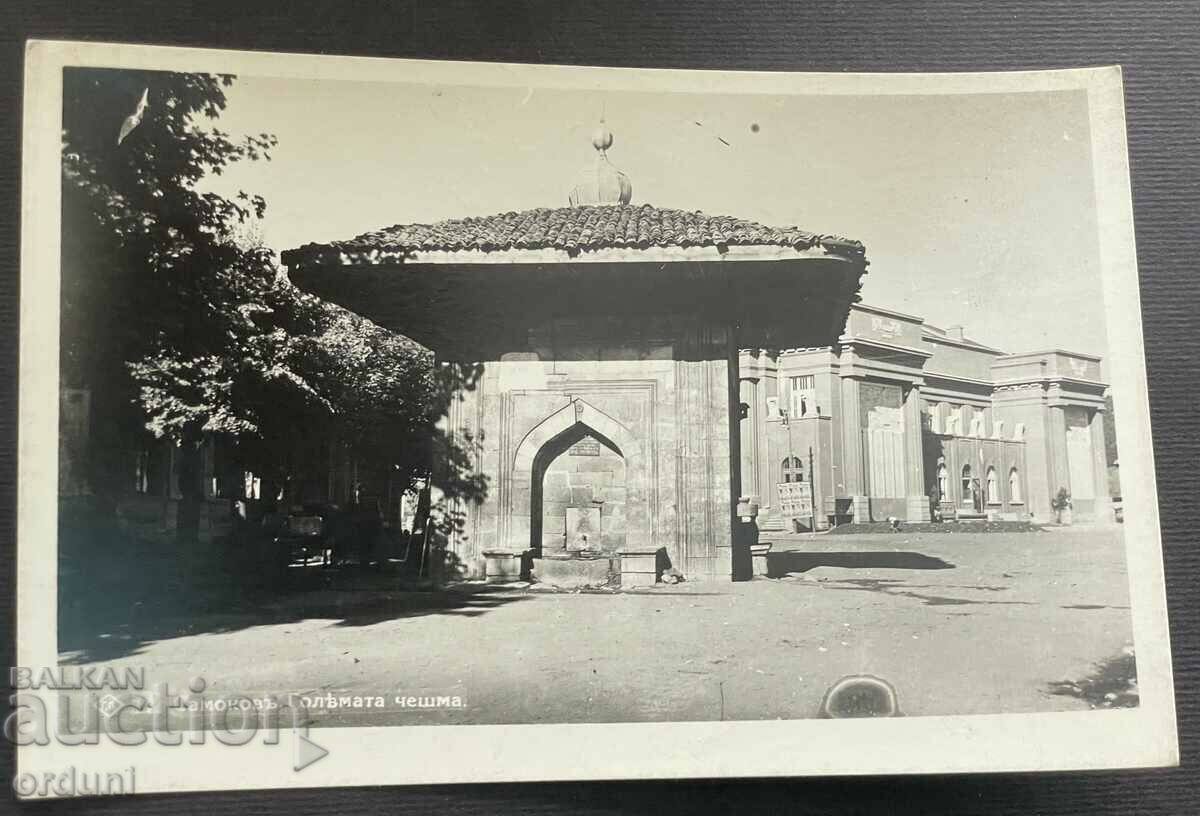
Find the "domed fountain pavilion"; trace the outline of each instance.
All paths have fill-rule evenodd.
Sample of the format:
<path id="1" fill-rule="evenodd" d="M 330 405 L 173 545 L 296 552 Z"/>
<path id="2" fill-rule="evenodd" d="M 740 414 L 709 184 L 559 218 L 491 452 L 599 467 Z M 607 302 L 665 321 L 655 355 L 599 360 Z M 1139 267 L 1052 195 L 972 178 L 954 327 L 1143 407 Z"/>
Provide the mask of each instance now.
<path id="1" fill-rule="evenodd" d="M 602 124 L 592 140 L 597 154 L 569 194 L 569 206 L 383 228 L 340 242 L 304 245 L 281 256 L 295 285 L 428 346 L 441 359 L 481 364 L 482 375 L 451 404 L 445 432 L 476 442 L 471 467 L 487 479 L 487 495 L 459 506 L 464 522 L 445 545 L 468 576 L 502 579 L 529 572 L 548 584 L 651 583 L 669 569 L 690 579 L 728 579 L 746 574 L 747 539 L 739 533 L 754 504 L 743 500 L 741 450 L 743 406 L 739 396 L 739 352 L 746 349 L 815 348 L 837 343 L 867 267 L 862 244 L 793 227 L 772 227 L 733 217 L 632 203 L 632 183 L 607 158 L 613 135 Z"/>

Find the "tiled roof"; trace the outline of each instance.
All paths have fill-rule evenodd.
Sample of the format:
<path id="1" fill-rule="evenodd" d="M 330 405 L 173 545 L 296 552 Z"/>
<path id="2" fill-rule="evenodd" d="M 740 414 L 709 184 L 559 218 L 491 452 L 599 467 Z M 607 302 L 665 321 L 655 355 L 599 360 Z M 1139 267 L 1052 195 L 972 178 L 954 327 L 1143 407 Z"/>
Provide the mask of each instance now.
<path id="1" fill-rule="evenodd" d="M 792 227 L 777 228 L 728 216 L 715 216 L 642 204 L 543 208 L 472 218 L 446 220 L 437 223 L 398 225 L 362 234 L 346 241 L 308 245 L 283 253 L 284 264 L 311 262 L 345 263 L 423 251 L 554 249 L 572 253 L 609 248 L 783 246 L 802 250 L 818 246 L 844 257 L 861 259 L 865 253 L 862 243 L 840 237 L 820 235 Z"/>

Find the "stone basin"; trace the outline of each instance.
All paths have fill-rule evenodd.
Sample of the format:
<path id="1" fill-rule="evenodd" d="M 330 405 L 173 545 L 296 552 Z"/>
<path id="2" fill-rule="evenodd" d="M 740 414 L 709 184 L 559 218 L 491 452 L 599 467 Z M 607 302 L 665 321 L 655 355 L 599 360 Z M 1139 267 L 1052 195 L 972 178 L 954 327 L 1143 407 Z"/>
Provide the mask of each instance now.
<path id="1" fill-rule="evenodd" d="M 574 588 L 609 585 L 620 572 L 620 558 L 610 553 L 571 552 L 571 553 L 548 555 L 533 558 L 533 578 L 538 582 L 546 585 L 563 588 Z"/>

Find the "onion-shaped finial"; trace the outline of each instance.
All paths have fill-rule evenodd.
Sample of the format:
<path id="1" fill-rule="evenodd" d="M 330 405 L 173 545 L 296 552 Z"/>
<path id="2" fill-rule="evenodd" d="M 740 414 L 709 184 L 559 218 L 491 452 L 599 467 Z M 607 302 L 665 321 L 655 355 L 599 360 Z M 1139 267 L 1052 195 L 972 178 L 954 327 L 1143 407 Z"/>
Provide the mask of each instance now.
<path id="1" fill-rule="evenodd" d="M 597 152 L 594 164 L 583 171 L 569 195 L 569 201 L 572 206 L 614 204 L 628 204 L 631 199 L 632 187 L 628 177 L 610 163 L 607 157 L 607 150 L 613 145 L 614 137 L 602 117 L 592 136 L 592 143 Z"/>
<path id="2" fill-rule="evenodd" d="M 613 135 L 606 125 L 602 118 L 597 128 L 593 131 L 592 140 L 592 144 L 597 151 L 604 152 L 608 150 L 613 144 Z"/>

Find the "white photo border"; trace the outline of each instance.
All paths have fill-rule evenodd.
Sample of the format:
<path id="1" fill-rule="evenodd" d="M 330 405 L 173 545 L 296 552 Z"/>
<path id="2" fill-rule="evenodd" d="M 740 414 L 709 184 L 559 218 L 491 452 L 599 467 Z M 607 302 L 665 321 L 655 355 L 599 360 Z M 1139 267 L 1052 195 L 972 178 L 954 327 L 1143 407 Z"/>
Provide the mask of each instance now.
<path id="1" fill-rule="evenodd" d="M 30 40 L 26 52 L 23 145 L 18 500 L 17 663 L 23 666 L 57 666 L 57 480 L 59 341 L 59 277 L 62 69 L 68 65 L 219 73 L 294 78 L 701 93 L 883 95 L 1018 93 L 1084 89 L 1088 96 L 1105 312 L 1111 345 L 1107 365 L 1114 395 L 1122 475 L 1126 546 L 1140 697 L 1135 710 L 854 720 L 324 728 L 315 733 L 330 756 L 298 773 L 293 770 L 293 735 L 285 732 L 280 744 L 162 746 L 151 740 L 136 748 L 106 744 L 86 749 L 52 745 L 18 747 L 17 771 L 41 774 L 73 765 L 79 773 L 120 771 L 136 764 L 138 792 L 475 782 L 945 773 L 1133 768 L 1178 765 L 1174 701 L 1145 368 L 1120 67 L 1052 71 L 945 74 L 838 74 L 695 71 L 426 61 Z"/>

